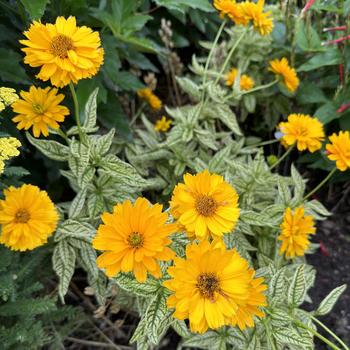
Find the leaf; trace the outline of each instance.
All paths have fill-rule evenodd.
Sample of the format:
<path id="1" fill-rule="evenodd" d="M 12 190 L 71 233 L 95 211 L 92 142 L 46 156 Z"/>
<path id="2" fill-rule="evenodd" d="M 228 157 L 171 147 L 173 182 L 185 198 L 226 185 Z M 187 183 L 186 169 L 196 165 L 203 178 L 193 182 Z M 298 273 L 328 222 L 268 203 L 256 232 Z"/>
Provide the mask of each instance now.
<path id="1" fill-rule="evenodd" d="M 68 244 L 66 240 L 61 240 L 56 246 L 53 253 L 52 260 L 53 264 L 53 268 L 59 278 L 58 291 L 59 296 L 63 304 L 64 302 L 64 297 L 68 290 L 69 284 L 74 273 L 75 268 L 76 254 L 74 248 Z"/>
<path id="2" fill-rule="evenodd" d="M 155 0 L 155 1 L 158 5 L 163 6 L 171 10 L 174 10 L 179 11 L 185 13 L 186 9 L 190 8 L 197 9 L 208 12 L 212 12 L 213 10 L 212 6 L 210 4 L 207 0 L 190 0 L 192 1 L 184 0 Z"/>
<path id="3" fill-rule="evenodd" d="M 26 135 L 30 143 L 43 153 L 46 156 L 51 159 L 59 161 L 67 161 L 69 158 L 69 148 L 66 146 L 55 141 L 37 139 L 33 137 L 27 132 Z"/>
<path id="4" fill-rule="evenodd" d="M 176 80 L 180 86 L 182 90 L 190 96 L 192 100 L 197 101 L 199 101 L 201 97 L 200 91 L 199 90 L 199 86 L 193 82 L 193 81 L 188 78 L 184 77 L 176 77 Z"/>
<path id="5" fill-rule="evenodd" d="M 152 279 L 148 279 L 146 283 L 141 283 L 134 279 L 131 275 L 127 274 L 119 274 L 118 276 L 114 278 L 119 287 L 127 291 L 139 296 L 147 297 L 154 296 L 157 292 L 160 287 L 159 283 L 156 281 Z"/>
<path id="6" fill-rule="evenodd" d="M 327 124 L 333 120 L 338 118 L 341 116 L 340 115 L 337 111 L 337 107 L 335 103 L 333 102 L 329 102 L 325 104 L 318 108 L 314 114 L 315 117 L 324 124 Z"/>
<path id="7" fill-rule="evenodd" d="M 302 65 L 298 68 L 298 71 L 309 71 L 317 69 L 321 67 L 328 66 L 336 65 L 340 63 L 341 63 L 342 58 L 340 53 L 338 49 L 330 49 L 325 52 L 320 53 L 315 55 L 308 61 Z"/>
<path id="8" fill-rule="evenodd" d="M 36 20 L 40 19 L 43 15 L 45 11 L 47 4 L 51 1 L 49 0 L 21 0 L 22 3 L 25 8 L 28 12 L 32 20 Z"/>
<path id="9" fill-rule="evenodd" d="M 95 249 L 92 247 L 90 243 L 86 243 L 84 242 L 81 247 L 79 251 L 79 254 L 82 261 L 85 269 L 90 274 L 91 280 L 97 280 L 99 275 L 99 271 L 96 262 L 97 257 Z"/>
<path id="10" fill-rule="evenodd" d="M 0 77 L 3 81 L 16 83 L 17 84 L 30 84 L 31 82 L 24 69 L 20 64 L 23 59 L 21 55 L 11 50 L 3 48 L 0 48 Z"/>
<path id="11" fill-rule="evenodd" d="M 94 145 L 94 150 L 96 154 L 96 155 L 101 156 L 105 155 L 109 150 L 112 144 L 114 137 L 115 133 L 115 129 L 111 129 L 108 133 L 102 136 L 100 136 L 95 140 Z"/>
<path id="12" fill-rule="evenodd" d="M 291 200 L 291 192 L 285 178 L 279 176 L 277 179 L 278 191 L 279 197 L 281 198 L 283 206 L 289 206 L 289 204 Z"/>
<path id="13" fill-rule="evenodd" d="M 341 295 L 346 289 L 346 284 L 344 284 L 334 289 L 324 298 L 315 312 L 316 315 L 324 315 L 330 312 L 338 300 Z"/>
<path id="14" fill-rule="evenodd" d="M 92 93 L 89 98 L 86 104 L 85 109 L 85 118 L 82 127 L 87 130 L 92 129 L 96 126 L 97 112 L 97 97 L 99 89 L 100 88 L 96 88 Z"/>
<path id="15" fill-rule="evenodd" d="M 297 201 L 301 201 L 303 197 L 305 190 L 305 183 L 302 177 L 297 170 L 293 164 L 292 163 L 291 169 L 291 173 L 293 181 L 295 185 L 294 192 L 294 196 Z"/>
<path id="16" fill-rule="evenodd" d="M 217 332 L 211 331 L 207 331 L 206 333 L 198 335 L 194 335 L 184 341 L 182 345 L 184 347 L 194 347 L 208 349 L 216 349 L 216 346 L 221 339 L 221 337 Z"/>
<path id="17" fill-rule="evenodd" d="M 178 335 L 179 335 L 183 338 L 187 338 L 191 336 L 191 333 L 188 328 L 186 324 L 183 320 L 179 320 L 175 319 L 174 320 L 171 324 L 172 327 Z"/>
<path id="18" fill-rule="evenodd" d="M 63 223 L 59 226 L 56 232 L 54 240 L 57 242 L 64 240 L 68 238 L 76 238 L 85 242 L 90 243 L 95 235 L 96 229 L 92 226 L 90 224 L 77 221 L 78 220 L 68 219 Z"/>
<path id="19" fill-rule="evenodd" d="M 296 36 L 297 44 L 305 51 L 321 51 L 323 48 L 321 44 L 321 40 L 318 35 L 317 31 L 309 24 L 306 27 L 303 21 L 297 21 Z"/>
<path id="20" fill-rule="evenodd" d="M 280 328 L 274 329 L 273 335 L 277 341 L 283 344 L 289 344 L 299 346 L 303 349 L 310 347 L 312 345 L 306 338 L 299 335 L 295 330 L 290 327 L 286 328 Z"/>
<path id="21" fill-rule="evenodd" d="M 281 269 L 277 271 L 277 272 L 271 279 L 271 280 L 269 284 L 269 297 L 272 303 L 276 304 L 277 303 L 282 300 L 285 296 L 285 278 L 284 271 L 285 270 Z"/>
<path id="22" fill-rule="evenodd" d="M 241 210 L 240 216 L 240 220 L 245 223 L 248 224 L 257 226 L 268 227 L 275 227 L 275 226 L 267 216 L 262 213 L 258 213 L 253 211 L 247 210 Z"/>
<path id="23" fill-rule="evenodd" d="M 302 264 L 297 267 L 293 276 L 292 282 L 291 283 L 288 289 L 288 304 L 292 306 L 298 306 L 303 303 L 306 293 L 305 269 L 305 265 Z"/>
<path id="24" fill-rule="evenodd" d="M 228 105 L 220 105 L 218 104 L 213 106 L 213 110 L 214 108 L 217 118 L 221 120 L 230 130 L 236 134 L 236 135 L 241 136 L 243 135 L 238 124 L 237 119 L 235 114 L 230 108 Z"/>
<path id="25" fill-rule="evenodd" d="M 71 219 L 78 217 L 82 210 L 84 206 L 86 198 L 87 190 L 86 186 L 85 188 L 80 191 L 76 196 L 71 203 L 68 214 L 69 218 L 73 218 Z"/>

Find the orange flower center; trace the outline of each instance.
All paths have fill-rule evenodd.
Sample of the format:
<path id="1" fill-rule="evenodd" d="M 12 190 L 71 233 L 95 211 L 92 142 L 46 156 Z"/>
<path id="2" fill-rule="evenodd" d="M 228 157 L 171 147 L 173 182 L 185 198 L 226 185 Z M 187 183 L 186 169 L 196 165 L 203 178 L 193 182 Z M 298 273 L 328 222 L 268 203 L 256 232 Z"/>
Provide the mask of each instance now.
<path id="1" fill-rule="evenodd" d="M 70 50 L 74 49 L 73 41 L 68 37 L 65 35 L 60 34 L 52 39 L 52 41 L 50 45 L 50 51 L 52 54 L 61 58 L 67 58 L 68 56 L 67 52 Z"/>
<path id="2" fill-rule="evenodd" d="M 39 114 L 43 114 L 44 111 L 42 106 L 40 104 L 34 103 L 33 102 L 32 107 L 35 113 Z"/>
<path id="3" fill-rule="evenodd" d="M 30 215 L 26 209 L 20 209 L 16 212 L 15 217 L 15 222 L 18 223 L 27 223 L 30 219 Z"/>
<path id="4" fill-rule="evenodd" d="M 214 298 L 215 292 L 219 292 L 220 290 L 220 282 L 217 276 L 213 273 L 203 273 L 198 276 L 196 285 L 202 297 L 210 299 L 210 300 L 214 300 Z"/>
<path id="5" fill-rule="evenodd" d="M 195 205 L 195 207 L 198 213 L 204 216 L 210 216 L 214 214 L 218 206 L 218 203 L 210 196 L 205 195 L 201 195 L 196 198 Z"/>
<path id="6" fill-rule="evenodd" d="M 135 248 L 137 249 L 142 247 L 144 243 L 144 236 L 138 232 L 132 232 L 128 237 L 127 239 L 128 243 L 131 248 Z"/>

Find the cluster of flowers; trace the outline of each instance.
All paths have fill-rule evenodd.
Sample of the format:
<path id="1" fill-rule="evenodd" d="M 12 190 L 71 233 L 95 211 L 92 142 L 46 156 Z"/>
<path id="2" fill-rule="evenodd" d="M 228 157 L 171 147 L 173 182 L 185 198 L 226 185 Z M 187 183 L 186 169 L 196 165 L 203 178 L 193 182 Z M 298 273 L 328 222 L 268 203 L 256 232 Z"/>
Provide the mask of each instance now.
<path id="1" fill-rule="evenodd" d="M 19 155 L 19 153 L 18 149 L 21 145 L 20 141 L 18 139 L 11 137 L 3 137 L 1 138 L 0 139 L 0 174 L 2 174 L 4 170 L 5 166 L 5 161 L 11 158 Z"/>

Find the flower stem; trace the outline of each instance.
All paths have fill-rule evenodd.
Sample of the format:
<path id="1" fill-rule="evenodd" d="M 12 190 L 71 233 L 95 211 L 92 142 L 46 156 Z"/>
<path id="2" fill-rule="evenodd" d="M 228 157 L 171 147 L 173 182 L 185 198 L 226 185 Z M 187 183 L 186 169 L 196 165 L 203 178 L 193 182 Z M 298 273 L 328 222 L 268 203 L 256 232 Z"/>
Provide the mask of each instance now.
<path id="1" fill-rule="evenodd" d="M 311 316 L 311 319 L 324 329 L 327 332 L 335 339 L 337 340 L 339 344 L 343 346 L 345 350 L 349 350 L 349 347 L 334 333 L 325 325 L 323 323 L 313 316 Z"/>
<path id="2" fill-rule="evenodd" d="M 58 129 L 56 130 L 59 135 L 67 142 L 68 145 L 69 141 L 69 140 L 67 136 L 61 129 Z"/>
<path id="3" fill-rule="evenodd" d="M 335 167 L 319 184 L 304 197 L 303 200 L 306 200 L 315 193 L 324 185 L 328 182 L 328 181 L 333 175 L 336 172 L 337 168 Z"/>
<path id="4" fill-rule="evenodd" d="M 76 123 L 78 128 L 80 139 L 82 139 L 82 134 L 80 118 L 79 104 L 78 101 L 74 86 L 72 82 L 70 82 L 69 85 L 70 90 L 72 95 L 74 106 L 75 111 L 75 115 Z"/>
<path id="5" fill-rule="evenodd" d="M 313 329 L 307 326 L 303 323 L 299 321 L 294 319 L 294 323 L 298 326 L 305 329 L 311 333 L 322 341 L 334 350 L 342 350 L 329 340 Z"/>
<path id="6" fill-rule="evenodd" d="M 289 155 L 294 148 L 294 146 L 290 147 L 289 147 L 285 153 L 280 157 L 276 163 L 271 166 L 270 165 L 270 170 L 274 169 L 277 166 Z"/>
<path id="7" fill-rule="evenodd" d="M 242 95 L 250 94 L 250 93 L 265 89 L 271 87 L 277 83 L 278 83 L 278 79 L 275 80 L 269 83 L 263 85 L 257 86 L 257 87 L 242 93 Z"/>
<path id="8" fill-rule="evenodd" d="M 247 31 L 247 29 L 245 29 L 235 43 L 229 52 L 220 71 L 218 76 L 215 81 L 215 85 L 219 82 L 220 78 L 220 77 L 226 69 L 229 63 L 234 52 L 245 35 Z"/>
<path id="9" fill-rule="evenodd" d="M 271 348 L 271 350 L 277 350 L 275 343 L 272 337 L 270 327 L 266 319 L 262 319 L 266 333 L 268 342 Z"/>

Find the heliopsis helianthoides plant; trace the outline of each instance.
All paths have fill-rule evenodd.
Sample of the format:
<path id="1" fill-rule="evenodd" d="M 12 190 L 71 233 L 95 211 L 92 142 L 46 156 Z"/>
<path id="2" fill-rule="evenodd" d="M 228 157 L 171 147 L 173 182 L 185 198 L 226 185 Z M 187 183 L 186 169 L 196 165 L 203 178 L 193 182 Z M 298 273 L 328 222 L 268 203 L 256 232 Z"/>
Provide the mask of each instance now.
<path id="1" fill-rule="evenodd" d="M 168 236 L 176 231 L 176 225 L 167 223 L 168 215 L 162 212 L 162 205 L 152 205 L 144 198 L 138 198 L 134 205 L 128 200 L 121 204 L 115 206 L 112 214 L 108 213 L 104 213 L 101 218 L 104 223 L 99 226 L 96 236 L 93 241 L 93 248 L 104 251 L 104 253 L 97 258 L 97 265 L 101 268 L 105 269 L 107 276 L 112 277 L 116 276 L 120 271 L 125 272 L 133 272 L 138 282 L 146 282 L 148 272 L 156 278 L 161 278 L 161 272 L 158 260 L 167 261 L 172 259 L 174 255 L 173 251 L 168 246 L 171 242 Z"/>
<path id="2" fill-rule="evenodd" d="M 55 230 L 59 219 L 58 213 L 53 203 L 45 191 L 41 191 L 38 187 L 25 184 L 18 188 L 10 187 L 4 191 L 4 199 L 0 201 L 0 223 L 1 229 L 0 238 L 0 242 L 12 250 L 24 251 L 33 249 L 46 243 Z"/>
<path id="3" fill-rule="evenodd" d="M 39 137 L 42 133 L 46 138 L 49 134 L 49 128 L 56 130 L 60 128 L 59 123 L 63 122 L 65 118 L 69 113 L 68 108 L 60 104 L 64 98 L 64 94 L 58 94 L 58 89 L 47 87 L 44 89 L 31 86 L 29 91 L 21 91 L 20 94 L 21 98 L 16 100 L 12 105 L 13 112 L 17 114 L 12 120 L 16 123 L 19 130 L 23 129 L 27 130 L 31 128 L 35 137 Z"/>
<path id="4" fill-rule="evenodd" d="M 186 258 L 175 258 L 174 266 L 167 268 L 171 279 L 163 283 L 173 293 L 167 300 L 168 307 L 175 309 L 174 317 L 182 320 L 189 319 L 190 328 L 193 332 L 204 333 L 210 328 L 217 329 L 225 325 L 238 326 L 241 330 L 254 326 L 254 316 L 263 317 L 264 315 L 260 308 L 266 305 L 266 299 L 263 293 L 267 287 L 263 282 L 264 278 L 254 278 L 255 272 L 243 258 L 234 250 L 226 250 L 223 246 L 216 247 L 215 241 L 211 244 L 207 241 L 203 241 L 199 244 L 189 244 L 186 248 Z"/>
<path id="5" fill-rule="evenodd" d="M 40 67 L 40 71 L 37 76 L 41 80 L 46 81 L 50 80 L 52 85 L 59 87 L 67 85 L 71 82 L 76 83 L 81 79 L 93 77 L 98 71 L 103 62 L 104 55 L 104 51 L 101 45 L 99 33 L 93 31 L 89 28 L 85 26 L 77 26 L 75 17 L 71 16 L 69 18 L 57 17 L 54 25 L 50 23 L 46 24 L 36 21 L 32 23 L 28 30 L 24 32 L 26 39 L 20 41 L 23 46 L 22 50 L 25 54 L 24 62 L 32 67 Z"/>
<path id="6" fill-rule="evenodd" d="M 172 216 L 185 228 L 187 233 L 190 237 L 194 236 L 201 240 L 209 237 L 220 238 L 225 233 L 231 232 L 234 228 L 239 217 L 238 198 L 236 190 L 219 175 L 215 174 L 211 174 L 206 170 L 196 175 L 186 174 L 183 176 L 184 183 L 179 183 L 174 189 L 170 204 Z"/>
<path id="7" fill-rule="evenodd" d="M 278 237 L 278 240 L 281 241 L 280 253 L 283 254 L 288 258 L 294 258 L 297 256 L 303 256 L 309 247 L 310 245 L 309 235 L 316 233 L 315 223 L 313 217 L 309 215 L 305 215 L 305 211 L 303 207 L 298 207 L 293 210 L 291 208 L 287 208 L 283 218 L 283 221 L 281 225 L 281 233 Z"/>
<path id="8" fill-rule="evenodd" d="M 269 70 L 275 74 L 277 78 L 281 80 L 286 87 L 289 92 L 294 93 L 297 89 L 299 85 L 299 79 L 296 72 L 294 68 L 290 67 L 289 63 L 287 59 L 288 58 L 283 57 L 282 59 L 275 59 L 270 61 L 270 63 Z"/>

